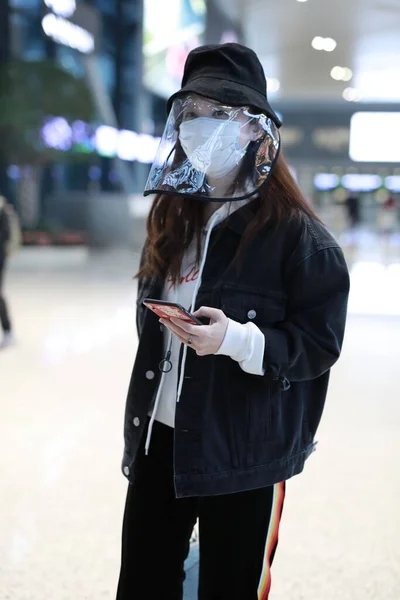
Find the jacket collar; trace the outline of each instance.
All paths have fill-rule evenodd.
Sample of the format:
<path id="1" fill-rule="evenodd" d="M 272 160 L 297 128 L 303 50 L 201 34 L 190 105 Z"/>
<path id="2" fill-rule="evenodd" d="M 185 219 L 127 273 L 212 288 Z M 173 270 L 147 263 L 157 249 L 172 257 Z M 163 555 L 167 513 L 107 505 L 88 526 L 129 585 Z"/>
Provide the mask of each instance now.
<path id="1" fill-rule="evenodd" d="M 257 198 L 257 196 L 248 201 L 242 206 L 227 216 L 227 218 L 216 225 L 216 229 L 225 223 L 228 228 L 234 231 L 240 235 L 242 235 L 248 225 L 254 217 L 256 212 L 256 205 L 255 201 Z"/>

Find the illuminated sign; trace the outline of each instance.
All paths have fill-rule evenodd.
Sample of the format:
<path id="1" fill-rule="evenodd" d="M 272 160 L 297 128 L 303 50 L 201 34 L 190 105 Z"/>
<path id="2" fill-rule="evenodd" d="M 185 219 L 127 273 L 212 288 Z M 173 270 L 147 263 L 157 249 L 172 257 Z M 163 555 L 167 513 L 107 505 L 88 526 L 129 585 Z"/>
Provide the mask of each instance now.
<path id="1" fill-rule="evenodd" d="M 123 160 L 148 164 L 154 161 L 161 139 L 147 134 L 141 134 L 128 130 L 119 130 L 110 126 L 102 125 L 97 127 L 81 121 L 76 121 L 71 124 L 63 117 L 52 117 L 47 120 L 41 130 L 41 138 L 46 147 L 61 151 L 71 151 L 81 153 L 91 153 L 95 152 L 104 157 L 117 157 Z"/>
<path id="2" fill-rule="evenodd" d="M 42 27 L 45 34 L 59 44 L 64 45 L 77 50 L 82 53 L 87 54 L 94 52 L 95 48 L 95 35 L 86 28 L 70 20 L 72 18 L 76 19 L 76 14 L 78 10 L 76 0 L 44 0 L 45 4 L 51 12 L 45 15 L 42 21 Z M 85 11 L 88 8 L 83 7 Z"/>
<path id="3" fill-rule="evenodd" d="M 108 126 L 99 126 L 96 131 L 94 140 L 95 148 L 100 155 L 107 156 L 116 156 L 122 160 L 131 161 L 136 161 L 149 164 L 154 161 L 159 145 L 161 138 L 157 138 L 147 134 L 141 134 L 128 130 L 117 130 L 116 128 Z"/>
<path id="4" fill-rule="evenodd" d="M 314 178 L 314 185 L 316 190 L 323 191 L 330 191 L 336 189 L 340 185 L 348 191 L 355 192 L 368 192 L 378 190 L 382 185 L 382 179 L 379 175 L 372 174 L 352 173 L 344 175 L 341 179 L 337 174 L 331 173 L 318 173 Z M 386 180 L 396 179 L 388 177 Z M 400 185 L 400 176 L 398 182 Z"/>
<path id="5" fill-rule="evenodd" d="M 363 192 L 374 191 L 378 189 L 382 186 L 382 179 L 380 176 L 372 174 L 347 174 L 342 177 L 342 184 L 345 189 L 349 191 L 358 192 Z"/>
<path id="6" fill-rule="evenodd" d="M 390 176 L 386 177 L 385 182 L 385 188 L 390 191 L 392 192 L 399 193 L 400 191 L 400 176 L 398 175 L 392 175 L 394 176 Z"/>
<path id="7" fill-rule="evenodd" d="M 72 16 L 76 10 L 76 0 L 44 0 L 45 5 L 50 9 L 56 14 L 63 17 L 68 18 Z"/>
<path id="8" fill-rule="evenodd" d="M 400 162 L 400 112 L 358 112 L 353 115 L 351 122 L 349 154 L 351 159 L 358 162 L 378 162 L 393 163 Z"/>
<path id="9" fill-rule="evenodd" d="M 334 189 L 339 186 L 340 182 L 338 175 L 330 173 L 318 173 L 314 178 L 314 185 L 317 190 L 322 191 L 329 191 Z"/>

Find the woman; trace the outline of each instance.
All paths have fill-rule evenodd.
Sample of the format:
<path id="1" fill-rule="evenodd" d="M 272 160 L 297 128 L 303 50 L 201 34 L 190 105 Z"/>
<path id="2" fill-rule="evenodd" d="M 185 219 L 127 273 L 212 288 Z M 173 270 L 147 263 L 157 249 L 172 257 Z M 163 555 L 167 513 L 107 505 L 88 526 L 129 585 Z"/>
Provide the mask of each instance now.
<path id="1" fill-rule="evenodd" d="M 380 232 L 386 235 L 392 234 L 396 231 L 397 227 L 397 203 L 395 199 L 390 195 L 385 201 L 378 215 L 378 223 Z"/>
<path id="2" fill-rule="evenodd" d="M 257 56 L 248 48 L 235 44 L 200 47 L 191 52 L 186 62 L 182 88 L 169 101 L 170 116 L 144 193 L 157 193 L 148 220 L 148 236 L 140 268 L 137 313 L 139 345 L 128 394 L 125 423 L 125 450 L 122 468 L 130 482 L 125 510 L 118 600 L 182 599 L 184 564 L 194 523 L 199 519 L 200 550 L 199 600 L 267 599 L 270 588 L 270 569 L 276 548 L 286 480 L 302 471 L 306 459 L 315 448 L 314 436 L 322 414 L 331 367 L 339 357 L 344 330 L 349 281 L 343 253 L 304 200 L 279 151 L 279 120 L 267 102 L 265 77 Z M 204 325 L 191 325 L 180 319 L 160 320 L 141 304 L 145 297 L 175 301 L 206 321 Z"/>

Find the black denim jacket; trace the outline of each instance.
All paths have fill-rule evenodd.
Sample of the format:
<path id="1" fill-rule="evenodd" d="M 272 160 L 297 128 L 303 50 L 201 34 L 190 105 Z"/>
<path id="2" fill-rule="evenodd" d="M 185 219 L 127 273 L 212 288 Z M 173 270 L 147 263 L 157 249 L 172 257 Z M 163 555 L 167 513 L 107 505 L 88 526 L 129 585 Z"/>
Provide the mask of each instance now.
<path id="1" fill-rule="evenodd" d="M 304 463 L 315 447 L 314 439 L 324 408 L 330 369 L 339 357 L 344 334 L 349 286 L 348 270 L 341 249 L 322 224 L 305 215 L 276 226 L 266 226 L 246 248 L 239 270 L 232 262 L 252 210 L 251 203 L 233 214 L 213 231 L 196 305 L 221 308 L 228 317 L 244 323 L 251 319 L 265 335 L 265 376 L 249 375 L 230 357 L 214 356 L 199 357 L 190 349 L 186 359 L 184 383 L 180 400 L 176 407 L 174 463 L 176 497 L 225 494 L 258 488 L 286 480 L 302 471 Z M 125 448 L 122 467 L 124 473 L 133 483 L 135 456 L 160 379 L 159 364 L 162 358 L 162 335 L 157 317 L 141 305 L 144 297 L 160 297 L 161 285 L 153 280 L 140 280 L 136 310 L 139 344 L 128 393 L 125 418 Z"/>

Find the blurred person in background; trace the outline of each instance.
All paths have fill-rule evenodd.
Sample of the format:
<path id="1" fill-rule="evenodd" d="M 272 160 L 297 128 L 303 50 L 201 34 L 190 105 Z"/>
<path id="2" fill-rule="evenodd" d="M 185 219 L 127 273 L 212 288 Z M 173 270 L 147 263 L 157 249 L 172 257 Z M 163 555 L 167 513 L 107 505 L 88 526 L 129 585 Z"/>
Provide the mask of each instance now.
<path id="1" fill-rule="evenodd" d="M 4 337 L 0 341 L 0 349 L 5 348 L 13 343 L 12 329 L 6 301 L 3 294 L 5 270 L 8 255 L 10 252 L 10 244 L 12 239 L 11 220 L 12 217 L 10 208 L 3 196 L 0 196 L 0 320 Z"/>
<path id="2" fill-rule="evenodd" d="M 346 200 L 345 205 L 347 211 L 348 221 L 349 225 L 351 229 L 355 229 L 359 225 L 360 221 L 360 200 L 358 196 L 354 195 L 349 195 Z"/>
<path id="3" fill-rule="evenodd" d="M 287 479 L 301 472 L 315 446 L 314 437 L 323 411 L 330 369 L 339 357 L 344 333 L 349 281 L 348 272 L 341 249 L 311 209 L 294 180 L 280 151 L 279 120 L 267 101 L 264 71 L 254 51 L 237 44 L 198 47 L 188 55 L 181 88 L 168 102 L 169 118 L 144 194 L 156 193 L 147 223 L 148 234 L 138 275 L 137 321 L 139 344 L 128 393 L 125 418 L 125 447 L 122 469 L 129 481 L 122 535 L 122 557 L 117 600 L 182 600 L 185 562 L 193 526 L 199 521 L 200 551 L 199 600 L 267 600 L 271 583 L 270 569 L 275 553 Z M 195 326 L 179 318 L 160 319 L 142 304 L 145 297 L 180 303 L 205 324 Z"/>
<path id="4" fill-rule="evenodd" d="M 397 202 L 391 195 L 385 201 L 379 211 L 378 216 L 378 227 L 380 231 L 384 234 L 389 235 L 396 232 L 398 221 L 397 209 L 398 211 Z"/>

